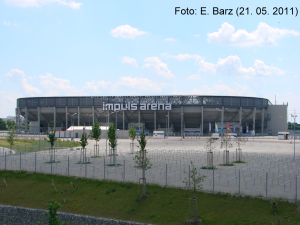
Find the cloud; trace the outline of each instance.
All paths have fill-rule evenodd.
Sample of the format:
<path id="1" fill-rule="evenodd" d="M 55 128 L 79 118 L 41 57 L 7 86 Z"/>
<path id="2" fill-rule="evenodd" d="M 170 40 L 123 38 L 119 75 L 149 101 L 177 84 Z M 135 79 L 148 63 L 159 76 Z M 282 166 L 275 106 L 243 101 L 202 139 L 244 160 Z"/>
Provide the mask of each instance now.
<path id="1" fill-rule="evenodd" d="M 139 29 L 132 27 L 129 25 L 123 25 L 116 27 L 117 28 L 111 30 L 110 34 L 114 37 L 120 37 L 126 39 L 133 39 L 139 36 L 146 34 L 147 32 L 139 30 Z"/>
<path id="2" fill-rule="evenodd" d="M 265 65 L 265 63 L 261 60 L 255 60 L 254 65 L 255 68 L 258 74 L 261 74 L 265 76 L 271 76 L 273 74 L 281 75 L 285 75 L 285 71 L 273 66 L 269 66 Z"/>
<path id="3" fill-rule="evenodd" d="M 206 72 L 215 73 L 216 71 L 216 65 L 212 64 L 214 63 L 207 62 L 202 58 L 200 57 L 196 59 L 195 64 L 199 68 L 199 72 Z"/>
<path id="4" fill-rule="evenodd" d="M 144 91 L 159 92 L 163 91 L 162 90 L 162 84 L 154 83 L 153 81 L 146 78 L 140 78 L 124 77 L 120 77 L 116 84 L 114 86 L 115 89 L 122 87 L 124 87 L 132 89 L 136 89 Z"/>
<path id="5" fill-rule="evenodd" d="M 214 84 L 214 85 L 209 87 L 208 85 L 202 85 L 201 89 L 199 89 L 195 88 L 191 90 L 189 94 L 202 95 L 219 95 L 238 96 L 244 96 L 247 91 L 247 87 L 243 85 L 240 85 L 236 83 L 234 83 L 235 88 L 230 88 L 229 86 L 222 84 Z"/>
<path id="6" fill-rule="evenodd" d="M 172 38 L 166 38 L 165 41 L 176 41 L 176 39 Z"/>
<path id="7" fill-rule="evenodd" d="M 83 88 L 83 90 L 88 90 L 86 91 L 93 90 L 93 92 L 98 93 L 99 93 L 99 89 L 101 88 L 102 89 L 107 89 L 110 85 L 111 87 L 111 82 L 99 81 L 95 82 L 95 80 L 90 81 L 92 82 L 86 82 Z"/>
<path id="8" fill-rule="evenodd" d="M 123 57 L 122 56 L 122 61 L 120 62 L 127 64 L 133 64 L 131 65 L 135 67 L 138 68 L 137 63 L 135 59 L 127 56 Z"/>
<path id="9" fill-rule="evenodd" d="M 24 96 L 21 94 L 8 93 L 3 91 L 0 91 L 0 118 L 3 118 L 9 115 L 15 115 L 16 101 L 19 97 L 20 98 Z"/>
<path id="10" fill-rule="evenodd" d="M 10 22 L 3 21 L 3 25 L 8 26 L 12 25 L 11 24 Z"/>
<path id="11" fill-rule="evenodd" d="M 173 78 L 175 77 L 168 68 L 167 64 L 160 61 L 161 60 L 157 57 L 149 57 L 144 60 L 145 62 L 144 67 L 147 68 L 153 68 L 157 74 L 157 75 L 162 76 L 168 79 Z"/>
<path id="12" fill-rule="evenodd" d="M 190 76 L 189 75 L 188 80 L 200 80 L 200 76 L 198 74 L 194 74 Z"/>
<path id="13" fill-rule="evenodd" d="M 51 3 L 58 3 L 56 4 L 67 6 L 73 9 L 79 9 L 82 5 L 82 3 L 73 1 L 74 0 L 3 0 L 9 5 L 20 7 L 40 7 L 41 5 L 45 5 Z"/>
<path id="14" fill-rule="evenodd" d="M 235 32 L 234 26 L 226 22 L 221 25 L 221 27 L 218 32 L 208 33 L 207 36 L 207 42 L 211 43 L 223 45 L 229 45 L 242 47 L 263 46 L 271 46 L 278 45 L 278 40 L 285 37 L 292 36 L 299 36 L 300 33 L 294 30 L 283 29 L 275 28 L 277 27 L 272 27 L 267 24 L 263 22 L 260 22 L 256 30 L 250 33 L 243 29 L 239 29 Z"/>
<path id="15" fill-rule="evenodd" d="M 50 96 L 67 95 L 65 96 L 78 95 L 85 95 L 86 93 L 80 90 L 78 90 L 73 86 L 70 85 L 70 81 L 69 80 L 55 77 L 48 73 L 47 72 L 45 76 L 40 75 L 39 77 L 41 80 L 41 85 L 44 89 L 48 90 L 46 94 L 46 95 Z"/>
<path id="16" fill-rule="evenodd" d="M 236 56 L 227 56 L 229 57 L 223 59 L 219 58 L 218 62 L 215 64 L 208 62 L 207 62 L 202 58 L 201 57 L 196 59 L 195 64 L 199 69 L 199 73 L 205 72 L 214 74 L 217 73 L 228 76 L 233 76 L 249 78 L 259 75 L 265 76 L 280 75 L 285 75 L 286 71 L 282 70 L 277 67 L 273 66 L 269 66 L 265 64 L 262 60 L 255 60 L 254 63 L 253 67 L 243 67 L 241 60 L 238 56 L 234 55 Z"/>
<path id="17" fill-rule="evenodd" d="M 27 94 L 33 95 L 41 93 L 41 90 L 27 83 L 27 78 L 26 80 L 24 72 L 17 69 L 13 69 L 9 72 L 11 73 L 6 73 L 5 75 L 8 79 L 14 83 L 15 83 L 22 88 L 25 92 Z"/>
<path id="18" fill-rule="evenodd" d="M 177 56 L 171 55 L 166 54 L 168 53 L 164 53 L 163 56 L 169 58 L 174 58 L 180 61 L 183 61 L 187 59 L 194 58 L 201 58 L 199 55 L 195 54 L 186 54 L 188 53 L 184 54 L 178 54 Z"/>

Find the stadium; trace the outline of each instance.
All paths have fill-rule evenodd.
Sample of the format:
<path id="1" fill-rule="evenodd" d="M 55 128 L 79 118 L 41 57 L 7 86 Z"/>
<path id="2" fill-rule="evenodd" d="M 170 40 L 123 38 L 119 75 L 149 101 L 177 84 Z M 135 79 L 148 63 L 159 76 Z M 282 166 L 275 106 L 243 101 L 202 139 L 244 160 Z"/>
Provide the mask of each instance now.
<path id="1" fill-rule="evenodd" d="M 150 135 L 155 131 L 164 131 L 171 136 L 178 136 L 190 133 L 203 136 L 211 132 L 217 132 L 221 133 L 229 128 L 232 133 L 237 126 L 244 133 L 259 135 L 276 135 L 280 131 L 287 131 L 288 127 L 287 122 L 287 105 L 273 105 L 269 100 L 264 98 L 233 96 L 175 95 L 177 96 L 98 96 L 44 97 L 39 97 L 21 98 L 17 99 L 16 117 L 17 119 L 17 129 L 20 129 L 20 120 L 21 116 L 31 123 L 30 129 L 26 125 L 25 132 L 34 133 L 42 133 L 48 131 L 52 121 L 57 131 L 65 131 L 71 126 L 91 126 L 96 119 L 103 125 L 110 123 L 116 123 L 119 130 L 126 130 L 133 124 L 138 130 L 144 126 Z"/>

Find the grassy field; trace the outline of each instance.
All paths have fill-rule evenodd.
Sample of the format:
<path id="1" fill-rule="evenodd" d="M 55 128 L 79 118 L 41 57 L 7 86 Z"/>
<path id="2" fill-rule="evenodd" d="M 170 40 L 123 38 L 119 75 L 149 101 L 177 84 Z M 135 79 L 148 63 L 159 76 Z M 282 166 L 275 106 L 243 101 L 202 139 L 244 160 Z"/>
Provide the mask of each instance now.
<path id="1" fill-rule="evenodd" d="M 0 198 L 0 204 L 35 208 L 46 209 L 46 203 L 53 199 L 57 201 L 63 205 L 60 211 L 109 218 L 156 224 L 184 224 L 188 216 L 188 200 L 192 195 L 191 191 L 175 188 L 167 188 L 154 185 L 147 185 L 148 199 L 143 201 L 137 200 L 138 184 L 116 182 L 50 175 L 34 173 L 7 171 L 0 170 L 0 177 L 1 179 L 0 186 L 1 193 Z M 222 194 L 209 194 L 200 192 L 197 194 L 198 200 L 198 213 L 204 224 L 228 224 L 232 225 L 243 224 L 279 224 L 273 212 L 270 201 L 255 198 L 245 197 L 231 197 L 231 195 Z M 277 200 L 278 216 L 283 224 L 300 224 L 300 215 L 296 209 L 296 205 L 283 201 Z M 75 188 L 75 192 L 73 191 L 70 181 L 74 182 Z M 4 178 L 9 186 L 7 188 L 1 178 Z M 59 192 L 58 194 L 52 185 L 52 180 Z M 61 194 L 65 197 L 66 203 L 64 203 Z"/>
<path id="2" fill-rule="evenodd" d="M 24 139 L 17 139 L 16 138 L 15 143 L 12 147 L 13 150 L 17 152 L 34 152 L 42 150 L 47 150 L 50 146 L 50 145 L 47 141 L 43 139 L 39 140 L 29 139 L 28 140 Z M 57 147 L 71 147 L 71 141 L 69 140 L 65 141 L 61 141 L 60 138 L 57 142 Z M 0 139 L 0 149 L 1 151 L 1 147 L 10 148 L 10 146 L 6 139 Z M 74 144 L 73 148 L 74 147 L 79 146 L 81 145 L 77 142 L 73 142 Z"/>

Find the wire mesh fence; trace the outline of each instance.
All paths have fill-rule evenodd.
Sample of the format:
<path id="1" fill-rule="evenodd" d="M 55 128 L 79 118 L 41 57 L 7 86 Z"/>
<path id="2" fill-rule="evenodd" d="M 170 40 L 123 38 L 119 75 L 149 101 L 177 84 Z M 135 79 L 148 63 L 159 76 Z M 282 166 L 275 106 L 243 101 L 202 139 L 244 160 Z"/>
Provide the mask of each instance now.
<path id="1" fill-rule="evenodd" d="M 205 176 L 203 184 L 204 191 L 211 192 L 218 192 L 251 196 L 261 196 L 269 198 L 298 199 L 298 189 L 300 165 L 300 156 L 297 155 L 295 159 L 289 154 L 276 155 L 274 152 L 270 154 L 253 152 L 252 153 L 242 152 L 242 163 L 234 163 L 237 159 L 233 150 L 229 154 L 230 167 L 223 164 L 223 151 L 214 151 L 212 156 L 214 165 L 211 169 L 204 169 L 207 165 L 207 152 L 201 149 L 148 149 L 147 156 L 152 164 L 151 169 L 146 170 L 146 179 L 147 183 L 153 183 L 165 186 L 185 187 L 184 178 L 188 178 L 189 171 L 191 170 L 191 160 L 196 168 Z M 80 147 L 69 149 L 71 148 L 60 149 L 56 149 L 55 161 L 50 150 L 34 152 L 21 152 L 13 154 L 8 149 L 4 148 L 0 149 L 2 153 L 0 157 L 0 169 L 5 170 L 20 170 L 89 178 L 136 182 L 142 177 L 142 170 L 136 166 L 130 148 L 118 150 L 115 164 L 112 156 L 106 156 L 104 149 L 100 149 L 102 155 L 94 157 L 94 148 L 88 148 L 85 161 L 80 156 Z"/>

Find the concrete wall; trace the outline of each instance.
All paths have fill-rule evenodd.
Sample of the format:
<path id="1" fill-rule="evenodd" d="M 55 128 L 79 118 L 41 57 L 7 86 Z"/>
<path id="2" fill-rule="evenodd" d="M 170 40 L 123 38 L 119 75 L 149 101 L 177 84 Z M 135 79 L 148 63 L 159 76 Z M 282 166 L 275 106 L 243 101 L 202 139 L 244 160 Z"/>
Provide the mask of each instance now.
<path id="1" fill-rule="evenodd" d="M 267 134 L 271 129 L 273 134 L 276 134 L 281 131 L 288 131 L 287 112 L 287 105 L 269 105 L 267 110 L 266 111 L 265 116 L 267 116 L 267 114 L 271 114 L 271 119 L 267 121 L 267 128 L 265 131 Z"/>
<path id="2" fill-rule="evenodd" d="M 10 206 L 0 205 L 0 224 L 11 224 L 9 225 L 18 224 L 36 224 L 39 220 L 43 225 L 48 223 L 48 218 L 43 214 L 49 211 L 44 210 L 21 207 Z M 138 223 L 127 221 L 116 220 L 112 219 L 108 219 L 83 215 L 74 214 L 68 213 L 58 212 L 58 220 L 74 225 L 90 224 L 97 225 L 104 225 L 102 224 L 111 225 L 147 225 L 144 223 Z"/>

